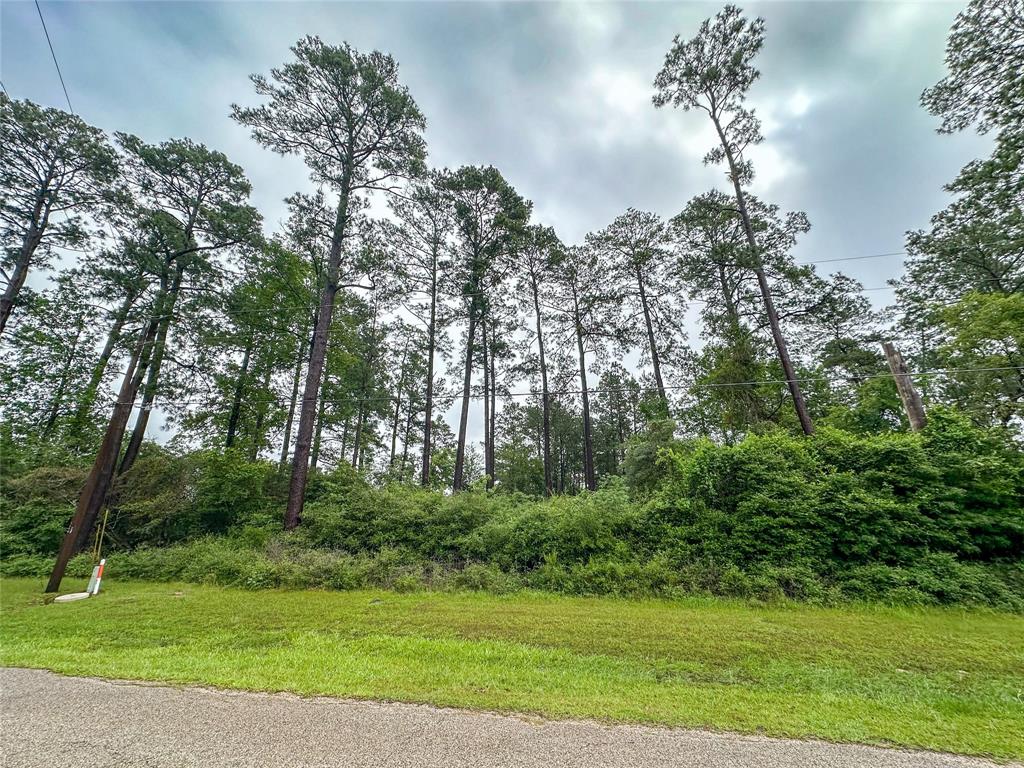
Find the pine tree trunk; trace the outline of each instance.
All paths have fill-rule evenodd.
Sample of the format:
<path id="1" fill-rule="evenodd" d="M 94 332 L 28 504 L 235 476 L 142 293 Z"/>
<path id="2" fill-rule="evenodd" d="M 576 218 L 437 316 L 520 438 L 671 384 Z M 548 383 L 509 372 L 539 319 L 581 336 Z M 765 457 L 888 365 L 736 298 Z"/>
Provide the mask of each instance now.
<path id="1" fill-rule="evenodd" d="M 408 402 L 406 420 L 403 439 L 403 447 L 401 459 L 401 465 L 400 478 L 404 480 L 405 476 L 405 469 L 407 465 L 408 457 L 408 450 L 411 433 L 414 414 L 413 401 L 410 397 Z M 410 476 L 410 480 L 416 474 L 414 469 Z"/>
<path id="2" fill-rule="evenodd" d="M 350 190 L 350 164 L 346 163 L 342 181 L 328 264 L 327 277 L 322 296 L 310 353 L 310 359 L 301 406 L 284 527 L 288 531 L 300 525 L 309 468 L 309 459 L 320 384 L 324 369 L 328 339 L 340 272 L 342 249 L 348 218 L 348 202 Z"/>
<path id="3" fill-rule="evenodd" d="M 464 474 L 466 439 L 473 361 L 473 342 L 476 324 L 475 298 L 470 309 L 469 325 L 467 335 L 462 401 L 455 462 L 453 476 L 453 492 L 458 492 L 464 488 Z"/>
<path id="4" fill-rule="evenodd" d="M 483 377 L 483 408 L 484 438 L 483 442 L 484 460 L 485 484 L 487 488 L 491 488 L 493 484 L 493 469 L 490 462 L 491 454 L 490 450 L 491 440 L 490 388 L 491 388 L 489 349 L 486 318 L 481 319 L 481 342 Z"/>
<path id="5" fill-rule="evenodd" d="M 488 487 L 493 488 L 496 478 L 496 414 L 497 410 L 496 398 L 497 384 L 495 350 L 492 346 L 489 357 L 490 365 L 490 407 L 489 416 L 490 420 L 487 446 L 489 454 L 490 469 Z M 494 345 L 494 333 L 492 327 L 491 342 Z"/>
<path id="6" fill-rule="evenodd" d="M 402 361 L 400 365 L 399 382 L 397 394 L 395 398 L 395 404 L 392 427 L 390 456 L 389 459 L 389 468 L 393 468 L 394 462 L 396 455 L 399 421 L 401 413 L 402 395 L 404 391 L 405 383 L 406 363 L 408 355 L 408 343 L 407 341 L 403 349 Z"/>
<path id="7" fill-rule="evenodd" d="M 50 213 L 49 188 L 53 179 L 54 169 L 51 165 L 44 180 L 37 191 L 28 230 L 24 236 L 16 258 L 14 268 L 0 301 L 0 335 L 2 335 L 19 294 L 27 278 L 30 264 L 35 252 L 39 245 L 45 231 Z"/>
<path id="8" fill-rule="evenodd" d="M 660 360 L 647 298 L 645 285 L 641 269 L 637 265 L 636 276 L 644 316 L 656 384 L 666 417 L 668 414 L 668 402 L 661 371 Z"/>
<path id="9" fill-rule="evenodd" d="M 727 140 L 717 117 L 712 117 L 726 156 L 747 241 L 756 263 L 755 272 L 778 354 L 804 435 L 814 434 L 814 427 L 807 408 L 800 385 L 795 372 L 781 328 L 765 272 L 762 265 L 752 224 L 746 204 L 746 199 L 741 186 L 732 149 Z"/>
<path id="10" fill-rule="evenodd" d="M 426 487 L 430 485 L 431 463 L 431 449 L 433 406 L 434 363 L 435 348 L 437 288 L 437 251 L 435 247 L 432 255 L 430 318 L 428 326 L 427 361 L 425 408 L 421 479 L 421 486 Z"/>
<path id="11" fill-rule="evenodd" d="M 365 411 L 364 403 L 362 398 L 359 399 L 354 429 L 351 465 L 354 469 L 358 467 L 362 438 L 362 432 L 364 423 Z"/>
<path id="12" fill-rule="evenodd" d="M 353 467 L 358 469 L 360 464 L 360 457 L 363 447 L 363 440 L 362 435 L 366 414 L 365 399 L 372 375 L 377 351 L 377 340 L 376 333 L 378 313 L 378 308 L 375 302 L 370 334 L 370 350 L 363 367 L 357 416 L 355 427 L 352 459 L 351 463 Z"/>
<path id="13" fill-rule="evenodd" d="M 119 339 L 131 308 L 137 298 L 137 294 L 133 292 L 128 292 L 117 313 L 114 317 L 114 322 L 107 336 L 104 347 L 94 367 L 88 384 L 80 399 L 72 422 L 74 435 L 76 439 L 80 440 L 91 411 L 108 364 Z"/>
<path id="14" fill-rule="evenodd" d="M 574 290 L 574 297 L 575 325 L 579 365 L 583 419 L 584 443 L 584 475 L 586 488 L 591 491 L 596 490 L 596 476 L 594 462 L 592 430 L 586 370 L 585 354 L 582 328 L 579 313 L 579 309 Z"/>
<path id="15" fill-rule="evenodd" d="M 542 441 L 545 493 L 548 498 L 552 495 L 552 474 L 550 440 L 550 400 L 542 323 L 542 315 L 539 300 L 539 287 L 536 276 L 531 274 L 532 297 L 535 311 L 537 337 L 538 341 L 539 360 L 542 388 Z"/>
<path id="16" fill-rule="evenodd" d="M 45 591 L 54 592 L 59 589 L 68 562 L 83 546 L 99 512 L 106 500 L 125 429 L 144 377 L 145 361 L 156 336 L 158 323 L 154 317 L 139 335 L 139 339 L 125 374 L 106 429 L 92 467 L 80 493 L 74 514 L 65 535 Z M 157 298 L 157 305 L 162 304 L 162 295 Z"/>
<path id="17" fill-rule="evenodd" d="M 344 422 L 342 431 L 340 453 L 341 456 L 345 456 L 348 448 L 348 436 L 350 428 L 350 423 L 351 417 L 347 415 Z"/>
<path id="18" fill-rule="evenodd" d="M 306 353 L 306 341 L 305 328 L 300 335 L 300 340 L 298 349 L 288 412 L 285 424 L 279 466 L 282 471 L 286 467 L 288 458 L 293 424 L 303 363 Z"/>
<path id="19" fill-rule="evenodd" d="M 318 464 L 324 423 L 325 401 L 322 397 L 318 403 L 316 415 L 316 423 L 311 452 L 310 467 L 311 471 L 316 471 Z M 325 392 L 327 388 L 328 377 L 325 376 L 323 384 Z"/>
<path id="20" fill-rule="evenodd" d="M 117 472 L 118 476 L 127 472 L 133 465 L 139 454 L 156 394 L 159 376 L 166 347 L 166 340 L 173 318 L 173 314 L 183 277 L 184 267 L 180 265 L 176 267 L 174 280 L 164 302 L 164 308 L 158 320 L 160 324 L 157 337 L 147 373 L 147 377 L 139 412 L 129 443 Z"/>
<path id="21" fill-rule="evenodd" d="M 249 366 L 254 339 L 254 332 L 250 331 L 244 350 L 243 357 L 235 385 L 232 402 L 232 406 L 227 427 L 225 446 L 228 450 L 234 446 L 240 415 L 242 399 Z"/>
<path id="22" fill-rule="evenodd" d="M 732 326 L 738 329 L 740 324 L 739 314 L 725 273 L 725 269 L 724 265 L 718 264 L 720 284 L 722 290 L 723 300 Z"/>
<path id="23" fill-rule="evenodd" d="M 268 363 L 265 368 L 261 392 L 261 398 L 257 406 L 256 417 L 253 429 L 249 456 L 249 460 L 255 462 L 264 443 L 264 425 L 270 404 L 268 396 L 272 371 L 272 366 Z"/>

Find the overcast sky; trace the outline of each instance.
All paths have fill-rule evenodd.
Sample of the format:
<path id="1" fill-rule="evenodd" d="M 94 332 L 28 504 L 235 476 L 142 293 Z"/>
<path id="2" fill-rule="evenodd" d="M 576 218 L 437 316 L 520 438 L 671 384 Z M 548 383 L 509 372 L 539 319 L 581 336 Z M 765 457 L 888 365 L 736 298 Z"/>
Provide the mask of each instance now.
<path id="1" fill-rule="evenodd" d="M 73 106 L 86 121 L 110 131 L 125 130 L 152 142 L 185 135 L 222 151 L 245 169 L 254 186 L 253 198 L 272 231 L 284 215 L 283 197 L 311 187 L 300 158 L 281 158 L 259 147 L 229 117 L 229 104 L 256 102 L 248 77 L 290 59 L 289 46 L 305 34 L 391 53 L 401 64 L 400 75 L 427 117 L 430 161 L 435 167 L 493 163 L 534 206 L 535 219 L 554 227 L 565 242 L 576 242 L 631 206 L 671 217 L 693 196 L 726 182 L 721 170 L 700 164 L 714 139 L 701 115 L 651 106 L 652 81 L 675 34 L 692 37 L 700 21 L 721 7 L 709 3 L 247 2 L 51 2 L 41 3 Z M 766 142 L 752 153 L 757 175 L 753 190 L 784 208 L 806 210 L 813 227 L 795 251 L 799 262 L 901 251 L 906 230 L 923 227 L 949 200 L 942 188 L 969 159 L 986 154 L 988 141 L 971 134 L 944 136 L 934 133 L 938 121 L 919 107 L 919 93 L 942 76 L 946 35 L 963 2 L 770 2 L 746 4 L 746 11 L 766 17 L 767 43 L 757 62 L 763 74 L 750 96 L 764 123 Z M 0 3 L 0 73 L 10 95 L 62 108 L 66 105 L 34 4 L 21 0 Z M 873 288 L 900 274 L 901 256 L 833 264 Z M 868 293 L 878 305 L 889 301 L 888 290 Z"/>

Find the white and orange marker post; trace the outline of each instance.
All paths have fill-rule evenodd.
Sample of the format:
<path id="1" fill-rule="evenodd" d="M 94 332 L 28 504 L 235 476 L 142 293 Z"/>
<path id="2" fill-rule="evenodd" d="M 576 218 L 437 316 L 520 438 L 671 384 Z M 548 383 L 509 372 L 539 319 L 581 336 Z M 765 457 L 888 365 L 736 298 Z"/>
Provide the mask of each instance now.
<path id="1" fill-rule="evenodd" d="M 94 569 L 86 591 L 91 596 L 95 596 L 99 591 L 105 564 L 105 559 L 104 557 Z"/>

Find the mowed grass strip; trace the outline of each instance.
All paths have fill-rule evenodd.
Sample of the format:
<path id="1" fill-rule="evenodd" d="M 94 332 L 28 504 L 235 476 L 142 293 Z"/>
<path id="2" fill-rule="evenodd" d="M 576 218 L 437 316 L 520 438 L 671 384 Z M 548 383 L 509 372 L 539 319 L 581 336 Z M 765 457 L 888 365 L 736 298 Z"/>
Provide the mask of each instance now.
<path id="1" fill-rule="evenodd" d="M 717 600 L 637 601 L 528 594 L 509 595 L 369 592 L 247 591 L 205 586 L 110 582 L 98 599 L 46 606 L 37 580 L 5 579 L 0 587 L 0 664 L 45 668 L 69 674 L 200 684 L 229 688 L 404 701 L 625 722 L 639 722 L 912 747 L 1014 759 L 1024 758 L 1024 617 L 986 612 L 852 607 L 837 609 L 791 605 L 762 607 Z"/>

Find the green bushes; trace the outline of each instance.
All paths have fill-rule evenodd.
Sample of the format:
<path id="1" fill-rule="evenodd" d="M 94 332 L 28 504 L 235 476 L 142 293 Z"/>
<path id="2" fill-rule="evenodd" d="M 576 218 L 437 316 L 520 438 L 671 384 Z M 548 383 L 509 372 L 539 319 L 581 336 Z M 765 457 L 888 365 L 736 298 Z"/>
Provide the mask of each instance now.
<path id="1" fill-rule="evenodd" d="M 106 574 L 109 580 L 179 581 L 254 589 L 333 589 L 385 588 L 408 592 L 422 589 L 487 591 L 501 594 L 531 589 L 571 595 L 674 598 L 691 595 L 710 595 L 765 602 L 796 600 L 818 604 L 865 601 L 904 605 L 972 605 L 1024 612 L 1024 598 L 1019 587 L 1024 571 L 960 562 L 948 555 L 931 555 L 912 567 L 897 567 L 878 564 L 859 566 L 828 577 L 801 566 L 760 566 L 746 570 L 734 565 L 720 567 L 711 563 L 674 564 L 666 555 L 627 560 L 596 556 L 584 562 L 564 563 L 552 555 L 530 570 L 506 570 L 493 563 L 472 562 L 458 566 L 424 559 L 407 550 L 384 549 L 372 554 L 310 549 L 300 545 L 294 537 L 279 535 L 262 548 L 250 549 L 231 537 L 210 538 L 162 548 L 143 548 L 109 555 Z M 45 578 L 52 566 L 52 558 L 40 555 L 22 555 L 0 561 L 0 575 Z M 67 578 L 86 580 L 93 564 L 85 554 L 71 561 Z"/>
<path id="2" fill-rule="evenodd" d="M 5 478 L 5 497 L 2 501 L 2 514 L 0 518 L 0 551 L 5 559 L 24 555 L 57 552 L 80 488 L 85 478 L 85 471 L 74 467 L 38 467 L 16 478 Z"/>
<path id="3" fill-rule="evenodd" d="M 280 475 L 267 463 L 250 463 L 236 453 L 207 451 L 179 456 L 151 447 L 118 485 L 108 542 L 112 577 L 194 581 L 250 587 L 485 589 L 502 593 L 528 587 L 580 595 L 667 596 L 701 593 L 761 600 L 790 599 L 824 603 L 846 600 L 874 600 L 915 604 L 978 604 L 1020 610 L 1024 593 L 1024 512 L 1024 460 L 1018 447 L 996 433 L 978 430 L 959 417 L 936 410 L 925 433 L 860 436 L 825 427 L 810 439 L 781 432 L 753 435 L 734 445 L 668 439 L 663 430 L 652 436 L 658 458 L 645 446 L 642 478 L 612 479 L 597 492 L 545 500 L 477 489 L 452 496 L 410 486 L 373 487 L 347 465 L 319 477 L 298 531 L 281 534 Z M 3 574 L 44 574 L 71 512 L 79 470 L 38 469 L 5 483 L 0 532 Z"/>
<path id="4" fill-rule="evenodd" d="M 114 487 L 112 507 L 116 510 L 110 529 L 111 538 L 129 546 L 171 543 L 194 537 L 225 532 L 234 526 L 255 523 L 265 525 L 280 520 L 275 508 L 280 504 L 267 491 L 273 480 L 275 468 L 270 462 L 250 462 L 238 451 L 202 451 L 178 456 L 150 443 L 130 471 L 118 479 Z"/>
<path id="5" fill-rule="evenodd" d="M 660 463 L 667 477 L 647 503 L 647 515 L 672 529 L 679 559 L 706 559 L 749 568 L 760 564 L 805 566 L 817 573 L 832 573 L 850 566 L 872 563 L 906 567 L 933 553 L 943 552 L 964 560 L 1019 560 L 1024 552 L 1024 462 L 1019 451 L 950 415 L 937 412 L 923 435 L 901 434 L 861 437 L 826 428 L 810 439 L 779 432 L 750 436 L 736 446 L 722 446 L 703 441 L 692 444 L 678 443 L 663 451 Z"/>
<path id="6" fill-rule="evenodd" d="M 514 506 L 503 505 L 469 536 L 465 540 L 465 558 L 493 562 L 505 569 L 530 569 L 551 558 L 566 562 L 580 562 L 595 558 L 621 560 L 631 557 L 630 542 L 635 539 L 640 518 L 637 508 L 630 504 L 623 486 L 616 483 L 608 486 L 597 493 L 555 498 L 547 502 L 521 500 Z"/>

